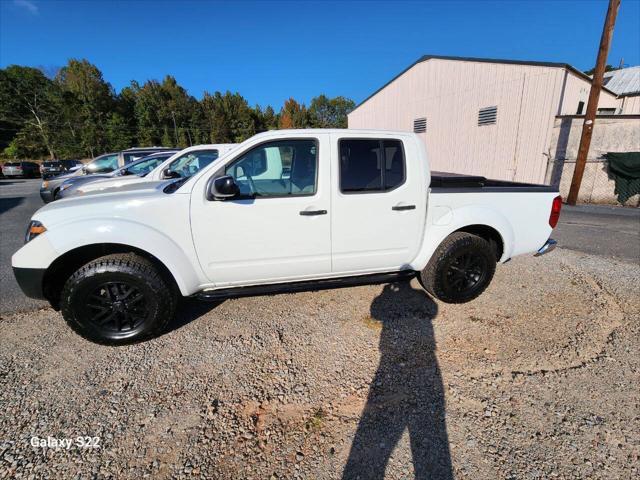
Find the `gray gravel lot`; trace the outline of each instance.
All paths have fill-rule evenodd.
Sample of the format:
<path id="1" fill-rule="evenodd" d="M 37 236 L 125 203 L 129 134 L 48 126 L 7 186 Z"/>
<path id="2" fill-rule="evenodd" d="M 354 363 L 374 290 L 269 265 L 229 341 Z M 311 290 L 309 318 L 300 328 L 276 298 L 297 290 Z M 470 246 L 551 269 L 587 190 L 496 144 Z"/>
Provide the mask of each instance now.
<path id="1" fill-rule="evenodd" d="M 493 285 L 476 302 L 455 306 L 432 301 L 415 283 L 229 300 L 217 305 L 185 302 L 170 333 L 143 344 L 118 348 L 96 346 L 71 333 L 58 313 L 48 309 L 4 316 L 0 322 L 0 405 L 4 414 L 0 427 L 0 478 L 342 478 L 376 478 L 386 470 L 386 478 L 577 478 L 626 479 L 640 476 L 640 298 L 638 265 L 559 249 L 541 258 L 524 257 L 499 267 Z M 74 438 L 81 435 L 100 436 L 100 449 L 31 447 L 31 437 Z"/>

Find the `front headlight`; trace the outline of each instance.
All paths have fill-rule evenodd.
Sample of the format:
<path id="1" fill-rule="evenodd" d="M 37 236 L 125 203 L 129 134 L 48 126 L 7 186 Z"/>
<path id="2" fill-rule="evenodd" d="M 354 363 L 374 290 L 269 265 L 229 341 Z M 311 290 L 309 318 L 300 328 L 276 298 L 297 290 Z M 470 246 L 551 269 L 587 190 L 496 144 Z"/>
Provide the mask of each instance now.
<path id="1" fill-rule="evenodd" d="M 47 189 L 49 185 L 49 181 L 47 180 L 46 180 L 42 182 L 41 188 L 46 189 Z"/>
<path id="2" fill-rule="evenodd" d="M 27 243 L 39 235 L 45 232 L 47 230 L 42 223 L 38 221 L 33 220 L 29 223 L 25 237 L 25 243 Z"/>

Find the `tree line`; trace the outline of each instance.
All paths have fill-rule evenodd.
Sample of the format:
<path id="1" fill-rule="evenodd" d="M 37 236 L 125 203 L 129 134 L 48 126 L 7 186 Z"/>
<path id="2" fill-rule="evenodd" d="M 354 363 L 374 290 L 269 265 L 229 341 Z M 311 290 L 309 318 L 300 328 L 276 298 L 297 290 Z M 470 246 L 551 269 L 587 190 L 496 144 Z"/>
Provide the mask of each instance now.
<path id="1" fill-rule="evenodd" d="M 0 152 L 4 158 L 48 158 L 53 159 L 94 157 L 104 152 L 121 150 L 134 146 L 148 146 L 183 147 L 206 143 L 238 143 L 262 131 L 281 128 L 347 128 L 347 115 L 355 106 L 353 101 L 344 97 L 327 98 L 324 94 L 314 97 L 308 107 L 292 98 L 287 100 L 277 113 L 272 106 L 252 106 L 237 92 L 205 92 L 201 100 L 194 98 L 169 74 L 161 81 L 149 80 L 141 84 L 134 80 L 117 94 L 97 67 L 86 60 L 71 59 L 53 75 L 48 76 L 37 68 L 13 65 L 0 70 Z"/>

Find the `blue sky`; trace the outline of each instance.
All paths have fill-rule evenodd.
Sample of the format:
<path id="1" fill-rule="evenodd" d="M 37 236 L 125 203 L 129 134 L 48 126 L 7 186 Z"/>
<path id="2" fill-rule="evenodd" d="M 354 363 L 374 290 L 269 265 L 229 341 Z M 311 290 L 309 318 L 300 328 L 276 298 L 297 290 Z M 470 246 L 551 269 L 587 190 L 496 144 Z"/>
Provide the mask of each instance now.
<path id="1" fill-rule="evenodd" d="M 598 0 L 568 1 L 425 1 L 419 2 L 389 1 L 320 2 L 304 1 L 217 2 L 207 1 L 124 1 L 0 0 L 0 67 L 15 64 L 50 67 L 63 66 L 69 58 L 86 58 L 101 69 L 105 77 L 118 91 L 132 80 L 160 79 L 170 73 L 193 95 L 200 99 L 205 90 L 238 91 L 252 104 L 280 106 L 290 96 L 306 103 L 316 94 L 345 95 L 359 102 L 422 55 L 431 54 L 567 62 L 583 70 L 594 65 L 607 2 Z M 622 57 L 628 65 L 640 65 L 640 0 L 622 0 L 608 63 L 617 65 Z"/>

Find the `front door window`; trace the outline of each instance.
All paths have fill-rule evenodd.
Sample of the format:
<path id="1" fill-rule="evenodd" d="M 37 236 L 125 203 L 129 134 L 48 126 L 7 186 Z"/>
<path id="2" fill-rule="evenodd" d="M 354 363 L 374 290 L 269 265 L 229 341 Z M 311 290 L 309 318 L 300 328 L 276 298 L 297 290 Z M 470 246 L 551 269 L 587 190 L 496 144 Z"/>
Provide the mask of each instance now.
<path id="1" fill-rule="evenodd" d="M 243 197 L 274 197 L 314 195 L 316 191 L 317 179 L 317 168 L 318 148 L 315 140 L 288 140 L 265 143 L 249 151 L 226 168 L 226 175 L 233 176 Z"/>

